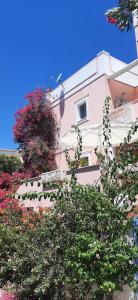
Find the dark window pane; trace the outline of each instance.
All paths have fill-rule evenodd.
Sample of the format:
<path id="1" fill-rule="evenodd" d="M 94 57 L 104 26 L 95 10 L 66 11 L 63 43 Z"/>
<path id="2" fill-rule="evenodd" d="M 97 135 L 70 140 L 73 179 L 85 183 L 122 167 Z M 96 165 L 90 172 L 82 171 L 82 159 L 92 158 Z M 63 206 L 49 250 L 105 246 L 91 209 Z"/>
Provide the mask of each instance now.
<path id="1" fill-rule="evenodd" d="M 83 119 L 87 117 L 86 104 L 86 102 L 82 103 L 84 104 L 79 105 L 79 111 L 80 119 Z"/>

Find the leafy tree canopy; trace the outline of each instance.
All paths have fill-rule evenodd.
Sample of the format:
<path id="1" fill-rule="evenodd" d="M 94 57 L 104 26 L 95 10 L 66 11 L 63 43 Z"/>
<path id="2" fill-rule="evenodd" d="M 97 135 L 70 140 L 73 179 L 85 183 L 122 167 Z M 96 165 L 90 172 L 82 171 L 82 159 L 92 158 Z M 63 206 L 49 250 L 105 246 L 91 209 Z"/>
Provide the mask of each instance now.
<path id="1" fill-rule="evenodd" d="M 17 171 L 22 167 L 22 163 L 21 163 L 20 159 L 19 159 L 16 157 L 12 156 L 8 156 L 4 154 L 3 154 L 1 155 L 0 156 L 0 172 L 8 173 L 8 174 L 12 175 L 13 172 Z"/>

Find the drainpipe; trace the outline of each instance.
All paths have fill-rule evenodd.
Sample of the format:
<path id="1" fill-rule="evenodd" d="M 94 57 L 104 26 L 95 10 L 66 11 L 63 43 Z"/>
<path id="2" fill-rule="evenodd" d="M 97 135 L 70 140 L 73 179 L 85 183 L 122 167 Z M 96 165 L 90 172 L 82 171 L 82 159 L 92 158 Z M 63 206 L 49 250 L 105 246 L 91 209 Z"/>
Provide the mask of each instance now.
<path id="1" fill-rule="evenodd" d="M 136 43 L 137 57 L 138 59 L 138 9 L 134 11 L 133 18 L 134 27 L 135 31 Z"/>

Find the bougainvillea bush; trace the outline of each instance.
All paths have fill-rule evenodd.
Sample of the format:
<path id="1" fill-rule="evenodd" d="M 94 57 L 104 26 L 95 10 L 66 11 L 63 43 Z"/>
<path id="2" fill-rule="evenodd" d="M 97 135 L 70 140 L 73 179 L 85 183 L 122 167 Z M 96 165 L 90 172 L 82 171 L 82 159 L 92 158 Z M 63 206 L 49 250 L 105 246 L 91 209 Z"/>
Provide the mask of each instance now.
<path id="1" fill-rule="evenodd" d="M 20 185 L 22 180 L 29 178 L 30 178 L 30 174 L 25 172 L 19 172 L 15 171 L 11 176 L 9 173 L 1 172 L 0 175 L 0 221 L 4 221 L 6 225 L 7 224 L 9 223 L 13 215 L 16 220 L 15 216 L 17 217 L 17 221 L 19 216 L 21 214 L 26 210 L 25 209 L 21 204 L 15 197 L 15 194 L 17 190 Z"/>
<path id="2" fill-rule="evenodd" d="M 31 174 L 28 172 L 15 172 L 11 175 L 7 173 L 3 172 L 1 173 L 0 174 L 0 189 L 4 190 L 10 193 L 15 193 L 17 190 L 22 181 L 26 179 L 30 178 Z"/>
<path id="3" fill-rule="evenodd" d="M 5 290 L 0 290 L 0 300 L 17 300 L 16 294 L 11 293 L 9 292 L 10 293 L 3 291 Z"/>
<path id="4" fill-rule="evenodd" d="M 55 116 L 52 110 L 50 103 L 46 98 L 46 92 L 40 89 L 36 89 L 31 93 L 27 94 L 25 98 L 28 102 L 26 106 L 18 111 L 17 112 L 15 117 L 16 119 L 15 124 L 13 129 L 15 142 L 19 143 L 23 158 L 24 162 L 24 169 L 30 171 L 32 176 L 36 176 L 43 172 L 55 169 L 55 161 L 54 156 L 56 144 L 56 138 L 57 126 Z"/>

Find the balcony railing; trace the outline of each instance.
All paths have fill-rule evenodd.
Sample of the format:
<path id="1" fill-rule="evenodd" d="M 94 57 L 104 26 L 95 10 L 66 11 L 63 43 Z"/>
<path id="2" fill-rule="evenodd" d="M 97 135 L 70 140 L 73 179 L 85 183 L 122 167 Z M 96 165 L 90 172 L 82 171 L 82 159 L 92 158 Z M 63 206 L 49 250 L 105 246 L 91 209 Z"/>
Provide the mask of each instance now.
<path id="1" fill-rule="evenodd" d="M 45 172 L 47 173 L 42 173 L 41 177 L 42 181 L 46 183 L 50 182 L 63 181 L 66 177 L 66 171 L 62 170 L 54 170 L 56 171 Z"/>
<path id="2" fill-rule="evenodd" d="M 111 112 L 110 117 L 111 123 L 115 123 L 122 124 L 130 123 L 134 121 L 135 121 L 138 116 L 138 99 L 135 100 L 127 104 L 125 104 L 115 109 Z"/>

